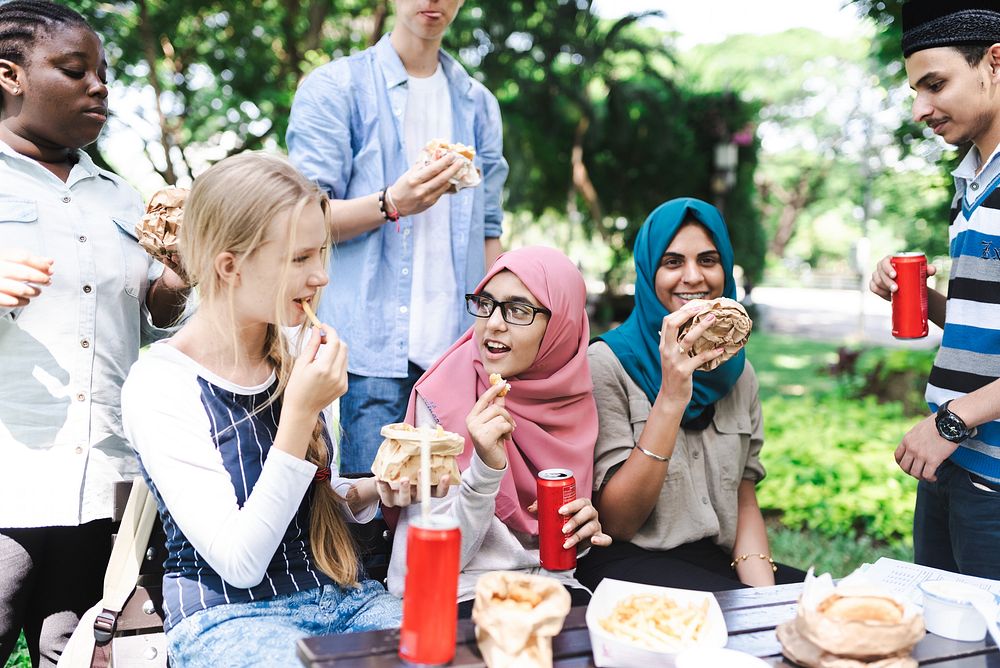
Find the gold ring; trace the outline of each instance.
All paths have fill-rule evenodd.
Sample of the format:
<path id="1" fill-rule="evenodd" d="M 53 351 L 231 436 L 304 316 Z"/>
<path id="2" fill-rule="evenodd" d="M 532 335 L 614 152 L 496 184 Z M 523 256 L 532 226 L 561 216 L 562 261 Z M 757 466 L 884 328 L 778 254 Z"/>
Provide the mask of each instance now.
<path id="1" fill-rule="evenodd" d="M 685 355 L 687 354 L 687 350 L 680 344 L 678 344 L 677 350 L 681 355 Z"/>

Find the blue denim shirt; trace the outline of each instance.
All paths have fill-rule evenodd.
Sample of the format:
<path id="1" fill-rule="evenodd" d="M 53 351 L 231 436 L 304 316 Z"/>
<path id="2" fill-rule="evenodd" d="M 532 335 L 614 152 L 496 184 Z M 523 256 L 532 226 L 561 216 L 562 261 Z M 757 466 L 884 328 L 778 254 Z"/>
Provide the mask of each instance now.
<path id="1" fill-rule="evenodd" d="M 333 198 L 352 199 L 377 193 L 408 170 L 403 143 L 403 118 L 408 92 L 406 71 L 387 34 L 374 47 L 315 69 L 298 88 L 292 107 L 287 138 L 290 160 Z M 400 378 L 407 376 L 410 302 L 413 255 L 412 220 L 404 216 L 397 226 L 391 222 L 331 248 L 329 285 L 324 291 L 319 310 L 320 318 L 333 325 L 350 347 L 349 370 L 357 375 Z M 502 224 L 501 191 L 509 169 L 502 155 L 502 130 L 499 106 L 494 96 L 443 50 L 439 56 L 450 90 L 454 130 L 449 140 L 476 147 L 475 165 L 482 171 L 483 184 L 446 197 L 450 198 L 453 267 L 457 284 L 471 292 L 485 273 L 484 239 L 500 237 Z M 456 340 L 471 323 L 471 316 L 464 315 L 452 337 Z M 454 307 L 465 314 L 460 298 Z"/>

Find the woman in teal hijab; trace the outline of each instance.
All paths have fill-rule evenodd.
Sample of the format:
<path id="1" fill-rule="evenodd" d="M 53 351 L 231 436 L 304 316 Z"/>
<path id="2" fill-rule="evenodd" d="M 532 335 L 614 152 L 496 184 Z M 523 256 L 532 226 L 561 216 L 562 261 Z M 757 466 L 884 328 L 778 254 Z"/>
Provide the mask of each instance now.
<path id="1" fill-rule="evenodd" d="M 764 524 L 754 487 L 765 475 L 758 455 L 764 442 L 757 379 L 743 351 L 709 372 L 697 370 L 723 353 L 722 348 L 691 356 L 689 350 L 713 322 L 711 314 L 679 336 L 682 326 L 705 309 L 697 300 L 736 297 L 733 250 L 725 223 L 716 207 L 691 197 L 664 202 L 649 215 L 638 235 L 634 250 L 636 275 L 634 311 L 622 325 L 595 340 L 588 352 L 599 418 L 599 435 L 596 443 L 593 498 L 605 531 L 616 540 L 610 547 L 592 549 L 578 564 L 576 578 L 592 589 L 605 577 L 644 583 L 714 591 L 803 580 L 804 573 L 772 561 Z"/>

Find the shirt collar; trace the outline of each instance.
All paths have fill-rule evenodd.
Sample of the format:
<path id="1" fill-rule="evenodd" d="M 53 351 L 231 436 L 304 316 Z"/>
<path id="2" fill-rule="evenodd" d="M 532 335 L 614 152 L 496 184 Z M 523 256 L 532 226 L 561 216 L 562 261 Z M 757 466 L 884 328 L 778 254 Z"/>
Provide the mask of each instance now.
<path id="1" fill-rule="evenodd" d="M 387 88 L 391 89 L 406 82 L 409 76 L 398 54 L 392 45 L 390 39 L 391 33 L 386 33 L 374 47 L 376 58 L 382 68 Z M 459 63 L 449 54 L 443 50 L 439 50 L 439 61 L 451 88 L 458 92 L 468 95 L 473 85 L 473 80 Z"/>
<path id="2" fill-rule="evenodd" d="M 958 166 L 952 173 L 954 178 L 966 181 L 972 181 L 996 167 L 996 164 L 1000 155 L 1000 145 L 998 145 L 990 156 L 985 162 L 981 162 L 981 157 L 977 147 L 974 144 Z"/>
<path id="3" fill-rule="evenodd" d="M 94 163 L 92 159 L 85 151 L 76 150 L 77 162 L 73 167 L 71 171 L 71 180 L 78 180 L 83 177 L 103 176 L 102 170 Z M 41 167 L 37 161 L 29 157 L 19 153 L 9 145 L 0 140 L 0 155 Z M 84 173 L 76 177 L 73 176 L 73 172 L 81 171 Z"/>

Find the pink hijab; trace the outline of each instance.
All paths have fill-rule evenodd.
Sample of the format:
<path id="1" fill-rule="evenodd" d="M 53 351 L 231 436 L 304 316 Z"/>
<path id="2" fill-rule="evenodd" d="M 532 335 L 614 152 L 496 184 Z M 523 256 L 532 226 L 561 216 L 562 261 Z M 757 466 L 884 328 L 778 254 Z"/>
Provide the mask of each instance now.
<path id="1" fill-rule="evenodd" d="M 536 472 L 549 468 L 568 468 L 574 472 L 578 495 L 589 497 L 592 486 L 594 449 L 598 431 L 598 420 L 587 356 L 589 324 L 585 309 L 586 290 L 582 275 L 566 255 L 554 249 L 535 246 L 520 249 L 500 255 L 476 290 L 479 294 L 492 277 L 508 269 L 524 283 L 536 300 L 552 312 L 535 360 L 528 371 L 508 380 L 512 388 L 504 403 L 517 425 L 507 446 L 508 470 L 502 481 L 496 503 L 496 516 L 512 529 L 538 535 L 536 518 L 525 510 L 536 498 Z M 474 450 L 466 425 L 466 417 L 481 394 L 489 387 L 488 374 L 484 369 L 470 328 L 417 382 L 410 397 L 406 420 L 413 424 L 418 394 L 442 427 L 466 437 L 465 451 L 457 458 L 461 470 L 467 469 Z"/>

